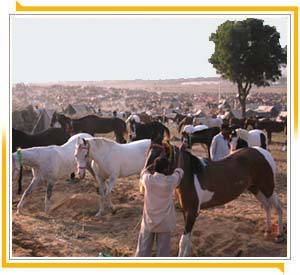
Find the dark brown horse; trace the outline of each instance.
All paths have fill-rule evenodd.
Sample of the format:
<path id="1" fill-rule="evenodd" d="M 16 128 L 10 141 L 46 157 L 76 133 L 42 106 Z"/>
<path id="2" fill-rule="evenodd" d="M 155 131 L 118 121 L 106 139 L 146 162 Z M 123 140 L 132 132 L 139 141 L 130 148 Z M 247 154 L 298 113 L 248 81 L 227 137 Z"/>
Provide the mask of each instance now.
<path id="1" fill-rule="evenodd" d="M 218 127 L 214 127 L 206 129 L 199 131 L 197 131 L 191 134 L 187 135 L 188 134 L 183 134 L 183 140 L 186 139 L 186 142 L 189 149 L 191 149 L 194 144 L 199 143 L 204 144 L 207 146 L 208 154 L 209 159 L 210 157 L 210 149 L 213 137 L 219 133 L 220 132 L 220 128 Z"/>
<path id="2" fill-rule="evenodd" d="M 245 129 L 247 129 L 250 125 L 255 129 L 265 130 L 267 133 L 268 143 L 271 144 L 272 138 L 272 133 L 274 132 L 276 133 L 285 131 L 286 134 L 286 124 L 285 122 L 281 122 L 269 119 L 270 118 L 257 119 L 259 118 L 248 118 L 245 122 Z"/>
<path id="3" fill-rule="evenodd" d="M 53 115 L 50 126 L 54 125 L 55 122 L 59 122 L 64 130 L 72 133 L 81 133 L 79 132 L 88 133 L 92 135 L 96 133 L 108 133 L 113 131 L 116 137 L 116 141 L 120 143 L 126 143 L 126 140 L 123 135 L 127 133 L 126 124 L 122 119 L 115 117 L 99 117 L 95 115 L 89 115 L 82 118 L 76 119 L 72 119 L 62 114 L 55 112 Z"/>
<path id="4" fill-rule="evenodd" d="M 128 121 L 131 133 L 130 141 L 135 141 L 145 139 L 163 139 L 164 137 L 169 140 L 170 136 L 170 132 L 168 128 L 166 126 L 159 122 L 153 122 L 142 124 L 144 123 L 138 123 L 134 120 L 132 120 Z"/>
<path id="5" fill-rule="evenodd" d="M 70 137 L 70 135 L 65 132 L 62 128 L 50 128 L 39 133 L 33 135 L 27 134 L 19 130 L 12 128 L 12 152 L 15 152 L 18 148 L 22 148 L 22 149 L 40 146 L 59 145 L 61 145 L 67 142 Z"/>
<path id="6" fill-rule="evenodd" d="M 196 219 L 200 210 L 222 205 L 235 199 L 247 189 L 263 204 L 266 213 L 267 227 L 267 232 L 270 233 L 272 228 L 271 219 L 271 206 L 275 207 L 278 217 L 278 234 L 275 239 L 276 243 L 284 240 L 283 224 L 282 219 L 282 206 L 275 191 L 274 174 L 275 172 L 274 167 L 275 163 L 269 152 L 263 149 L 245 148 L 239 150 L 220 161 L 212 161 L 195 157 L 190 153 L 185 151 L 183 147 L 179 150 L 176 146 L 159 144 L 153 144 L 149 149 L 146 164 L 148 166 L 152 164 L 155 158 L 163 154 L 164 150 L 166 155 L 173 154 L 174 160 L 170 166 L 170 174 L 177 165 L 178 159 L 182 157 L 184 176 L 176 190 L 176 195 L 183 212 L 185 227 L 179 243 L 179 252 L 178 256 L 182 257 L 191 255 L 191 233 Z"/>
<path id="7" fill-rule="evenodd" d="M 240 119 L 235 117 L 233 117 L 229 119 L 229 125 L 237 128 L 245 128 L 245 119 L 243 118 Z"/>

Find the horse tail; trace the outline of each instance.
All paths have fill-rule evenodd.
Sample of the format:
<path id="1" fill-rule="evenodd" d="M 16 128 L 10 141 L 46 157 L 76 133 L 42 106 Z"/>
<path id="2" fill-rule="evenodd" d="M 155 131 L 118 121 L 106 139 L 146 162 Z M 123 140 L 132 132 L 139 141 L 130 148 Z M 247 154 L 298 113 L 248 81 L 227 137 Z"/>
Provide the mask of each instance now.
<path id="1" fill-rule="evenodd" d="M 22 190 L 22 181 L 23 169 L 23 165 L 21 165 L 20 168 L 19 176 L 18 183 L 18 194 L 21 194 Z"/>
<path id="2" fill-rule="evenodd" d="M 260 135 L 261 148 L 262 146 L 263 149 L 267 149 L 266 137 L 265 136 L 262 132 Z"/>

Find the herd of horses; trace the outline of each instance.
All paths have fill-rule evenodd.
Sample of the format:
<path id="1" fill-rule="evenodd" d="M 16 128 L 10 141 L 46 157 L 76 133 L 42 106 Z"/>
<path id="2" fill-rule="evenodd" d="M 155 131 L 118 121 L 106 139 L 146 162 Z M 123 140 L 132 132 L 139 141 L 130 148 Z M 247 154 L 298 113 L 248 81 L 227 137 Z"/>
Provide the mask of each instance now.
<path id="1" fill-rule="evenodd" d="M 178 164 L 179 157 L 183 159 L 184 176 L 179 186 L 176 190 L 176 195 L 184 216 L 185 226 L 179 245 L 179 256 L 191 256 L 191 233 L 196 219 L 200 210 L 224 204 L 235 199 L 246 190 L 250 191 L 264 207 L 266 214 L 266 232 L 271 233 L 271 207 L 276 208 L 278 219 L 278 233 L 274 241 L 281 243 L 284 239 L 284 234 L 282 217 L 283 213 L 282 206 L 275 189 L 275 181 L 276 165 L 274 159 L 267 149 L 267 142 L 266 137 L 262 129 L 266 130 L 268 122 L 248 119 L 243 121 L 243 126 L 232 124 L 231 144 L 233 153 L 219 161 L 210 161 L 209 150 L 213 137 L 220 132 L 220 118 L 207 120 L 203 119 L 201 123 L 217 123 L 200 127 L 188 125 L 189 117 L 185 117 L 178 121 L 178 130 L 181 131 L 183 126 L 188 124 L 182 132 L 182 144 L 180 148 L 171 143 L 170 131 L 167 126 L 160 122 L 154 121 L 143 123 L 134 116 L 125 121 L 117 117 L 111 117 L 107 118 L 91 115 L 78 119 L 72 119 L 62 114 L 55 112 L 52 118 L 51 125 L 60 124 L 62 128 L 50 128 L 36 135 L 31 135 L 12 129 L 12 178 L 19 183 L 18 192 L 22 192 L 22 177 L 23 165 L 32 167 L 33 177 L 31 182 L 24 192 L 17 206 L 17 213 L 23 214 L 24 203 L 37 185 L 46 182 L 45 209 L 46 213 L 51 207 L 51 199 L 53 186 L 58 179 L 70 176 L 74 177 L 75 167 L 80 178 L 84 178 L 88 169 L 96 182 L 99 193 L 99 208 L 96 216 L 102 216 L 104 208 L 104 200 L 108 200 L 109 207 L 114 214 L 115 208 L 111 200 L 111 192 L 117 178 L 124 177 L 140 173 L 145 163 L 150 166 L 158 156 L 166 156 L 169 160 L 169 175 Z M 192 154 L 190 148 L 197 143 L 205 144 L 208 149 L 208 158 L 198 157 Z M 93 137 L 97 134 L 114 132 L 116 141 L 101 137 Z M 273 127 L 270 131 L 283 131 L 282 126 L 270 120 L 269 125 Z M 255 129 L 249 131 L 244 128 L 251 124 Z M 128 134 L 128 143 L 125 139 Z"/>

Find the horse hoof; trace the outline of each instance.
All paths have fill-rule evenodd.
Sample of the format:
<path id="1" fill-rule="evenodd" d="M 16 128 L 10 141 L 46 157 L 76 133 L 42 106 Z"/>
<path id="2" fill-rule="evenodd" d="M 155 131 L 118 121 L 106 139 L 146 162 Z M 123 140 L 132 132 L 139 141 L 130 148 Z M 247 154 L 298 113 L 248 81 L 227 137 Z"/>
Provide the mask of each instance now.
<path id="1" fill-rule="evenodd" d="M 282 243 L 285 239 L 283 235 L 277 235 L 274 240 L 275 243 Z"/>
<path id="2" fill-rule="evenodd" d="M 101 211 L 97 212 L 97 214 L 95 216 L 96 218 L 100 218 L 102 215 L 102 211 Z"/>
<path id="3" fill-rule="evenodd" d="M 23 211 L 22 211 L 18 209 L 16 212 L 17 215 L 23 215 L 24 214 Z"/>

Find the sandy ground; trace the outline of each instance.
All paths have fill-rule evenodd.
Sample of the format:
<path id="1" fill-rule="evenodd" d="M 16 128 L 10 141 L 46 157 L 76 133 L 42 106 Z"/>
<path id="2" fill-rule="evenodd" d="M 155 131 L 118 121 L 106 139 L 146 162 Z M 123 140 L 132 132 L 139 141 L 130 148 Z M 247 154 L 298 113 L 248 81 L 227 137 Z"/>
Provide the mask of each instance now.
<path id="1" fill-rule="evenodd" d="M 30 196 L 24 207 L 25 215 L 16 215 L 16 208 L 21 196 L 17 194 L 17 186 L 13 185 L 12 206 L 12 256 L 17 257 L 96 257 L 100 252 L 119 257 L 133 256 L 137 242 L 143 205 L 143 195 L 139 192 L 137 175 L 117 180 L 112 196 L 112 200 L 117 209 L 115 214 L 110 213 L 107 207 L 104 216 L 99 219 L 95 217 L 98 207 L 98 196 L 95 190 L 93 178 L 89 174 L 83 181 L 76 180 L 74 184 L 67 179 L 59 180 L 53 190 L 51 213 L 44 213 L 44 199 L 46 186 L 39 186 Z M 192 240 L 193 251 L 191 256 L 200 257 L 283 257 L 287 256 L 287 241 L 280 244 L 274 243 L 272 237 L 264 238 L 265 220 L 265 213 L 261 206 L 251 194 L 246 192 L 234 201 L 223 206 L 210 209 L 201 212 L 194 226 Z M 286 137 L 282 134 L 275 134 L 273 144 L 269 147 L 277 163 L 277 190 L 284 207 L 284 222 L 286 223 L 287 198 L 286 153 L 282 151 L 282 143 Z M 177 255 L 179 241 L 184 228 L 183 217 L 180 209 L 176 206 L 177 218 L 177 227 L 172 237 L 172 257 Z M 32 179 L 31 171 L 27 170 L 24 175 L 23 191 Z M 201 146 L 195 146 L 194 153 L 200 156 L 207 156 Z M 272 220 L 274 237 L 277 226 L 277 218 L 273 210 Z"/>

